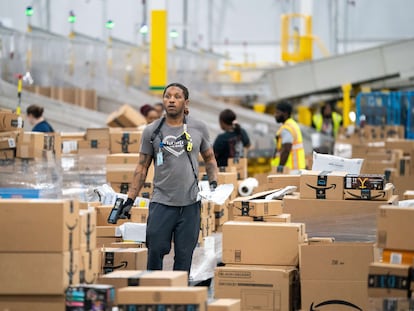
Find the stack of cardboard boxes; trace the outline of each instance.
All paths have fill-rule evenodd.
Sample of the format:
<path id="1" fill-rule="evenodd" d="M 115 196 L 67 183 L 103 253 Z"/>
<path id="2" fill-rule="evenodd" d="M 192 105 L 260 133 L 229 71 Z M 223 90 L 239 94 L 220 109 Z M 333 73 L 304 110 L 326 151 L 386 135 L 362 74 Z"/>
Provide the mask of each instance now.
<path id="1" fill-rule="evenodd" d="M 385 174 L 388 180 L 394 184 L 396 188 L 396 192 L 402 200 L 402 195 L 404 191 L 414 189 L 414 161 L 412 161 L 414 154 L 414 141 L 409 139 L 404 139 L 404 126 L 367 126 L 362 129 L 359 129 L 351 135 L 340 134 L 336 146 L 343 146 L 337 150 L 351 150 L 349 157 L 366 159 L 360 173 L 379 174 Z"/>
<path id="2" fill-rule="evenodd" d="M 34 85 L 32 86 L 25 86 L 24 89 L 28 91 L 36 94 L 54 99 L 75 105 L 89 109 L 93 110 L 97 110 L 98 104 L 98 100 L 96 90 L 92 89 L 87 89 L 64 87 L 55 87 Z"/>
<path id="3" fill-rule="evenodd" d="M 63 305 L 65 298 L 64 294 L 67 287 L 80 282 L 81 259 L 81 224 L 78 204 L 74 201 L 50 200 L 1 199 L 0 203 L 1 225 L 2 231 L 0 247 L 0 277 L 2 281 L 0 287 L 0 301 L 1 309 L 12 309 L 23 310 L 22 306 L 27 305 L 31 308 L 40 310 L 39 304 L 49 310 L 58 310 L 55 305 Z M 84 271 L 85 275 L 90 273 Z M 90 244 L 91 249 L 95 248 Z"/>
<path id="4" fill-rule="evenodd" d="M 222 260 L 225 266 L 215 268 L 214 282 L 215 298 L 232 298 L 241 299 L 241 309 L 295 310 L 299 306 L 298 295 L 298 281 L 299 245 L 306 242 L 305 224 L 301 223 L 291 223 L 288 217 L 283 217 L 282 200 L 267 200 L 263 198 L 273 191 L 269 191 L 246 197 L 239 197 L 233 200 L 231 206 L 232 221 L 225 222 L 222 229 Z"/>
<path id="5" fill-rule="evenodd" d="M 412 238 L 413 229 L 412 222 L 414 218 L 414 208 L 410 207 L 399 207 L 382 205 L 377 208 L 377 244 L 381 251 L 381 260 L 377 260 L 371 263 L 369 267 L 368 284 L 368 290 L 369 294 L 373 299 L 373 310 L 378 310 L 383 306 L 388 305 L 387 310 L 393 310 L 397 311 L 408 310 L 412 308 L 412 302 L 407 298 L 410 298 L 414 289 L 414 276 L 413 272 L 414 260 L 414 244 Z"/>

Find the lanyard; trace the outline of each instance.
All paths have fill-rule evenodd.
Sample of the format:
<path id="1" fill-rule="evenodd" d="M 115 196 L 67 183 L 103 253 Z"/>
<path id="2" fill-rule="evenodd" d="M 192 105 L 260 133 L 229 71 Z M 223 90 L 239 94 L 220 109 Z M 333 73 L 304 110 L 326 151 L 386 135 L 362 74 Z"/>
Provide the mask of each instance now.
<path id="1" fill-rule="evenodd" d="M 151 136 L 150 142 L 153 143 L 154 139 L 158 135 L 160 139 L 160 143 L 159 146 L 161 150 L 164 146 L 171 146 L 176 142 L 183 140 L 184 142 L 185 148 L 187 152 L 191 152 L 193 147 L 191 136 L 188 132 L 187 129 L 187 121 L 184 115 L 183 124 L 183 133 L 172 143 L 168 144 L 163 142 L 163 136 L 161 131 L 161 127 L 162 127 L 165 121 L 165 117 L 162 118 L 158 126 Z"/>

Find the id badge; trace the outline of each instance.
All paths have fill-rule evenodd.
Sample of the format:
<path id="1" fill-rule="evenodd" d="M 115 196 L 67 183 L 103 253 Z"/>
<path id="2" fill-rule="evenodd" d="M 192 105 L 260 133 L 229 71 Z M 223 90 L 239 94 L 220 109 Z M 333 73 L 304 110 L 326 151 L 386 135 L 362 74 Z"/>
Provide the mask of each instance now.
<path id="1" fill-rule="evenodd" d="M 161 150 L 157 152 L 157 154 L 156 158 L 157 158 L 156 162 L 157 166 L 161 166 L 163 163 L 163 154 Z"/>

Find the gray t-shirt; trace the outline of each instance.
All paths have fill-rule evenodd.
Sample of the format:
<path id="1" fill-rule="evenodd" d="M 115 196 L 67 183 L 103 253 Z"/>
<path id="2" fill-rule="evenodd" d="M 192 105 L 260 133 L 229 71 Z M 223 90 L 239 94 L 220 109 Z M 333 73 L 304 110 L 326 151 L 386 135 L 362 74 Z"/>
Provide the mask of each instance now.
<path id="1" fill-rule="evenodd" d="M 165 121 L 160 130 L 160 133 L 154 137 L 153 143 L 150 142 L 152 136 L 162 119 L 158 119 L 144 129 L 142 137 L 140 152 L 152 156 L 154 163 L 154 188 L 151 201 L 171 206 L 186 206 L 195 203 L 197 200 L 198 189 L 194 174 L 185 146 L 185 141 L 179 138 L 183 133 L 183 126 L 175 127 L 170 127 Z M 189 154 L 197 177 L 199 168 L 198 161 L 198 155 L 211 147 L 209 134 L 206 125 L 202 122 L 186 115 L 187 127 L 187 132 L 191 135 L 192 150 Z M 162 152 L 162 164 L 160 164 L 159 157 L 158 152 Z M 161 138 L 163 143 L 162 147 L 160 145 Z"/>

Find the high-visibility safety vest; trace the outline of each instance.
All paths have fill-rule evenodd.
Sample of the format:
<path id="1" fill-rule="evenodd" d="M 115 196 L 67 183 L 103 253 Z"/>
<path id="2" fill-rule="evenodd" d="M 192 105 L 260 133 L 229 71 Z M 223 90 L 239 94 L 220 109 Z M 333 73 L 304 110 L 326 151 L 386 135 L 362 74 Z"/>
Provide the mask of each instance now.
<path id="1" fill-rule="evenodd" d="M 339 114 L 335 112 L 332 112 L 333 133 L 334 137 L 337 137 L 338 132 L 341 125 L 342 120 L 342 116 Z M 323 118 L 322 114 L 318 113 L 318 114 L 313 115 L 312 119 L 315 127 L 316 131 L 320 132 L 322 128 L 323 124 Z"/>
<path id="2" fill-rule="evenodd" d="M 305 169 L 306 167 L 305 150 L 304 150 L 302 134 L 299 125 L 292 118 L 288 118 L 278 130 L 276 134 L 276 145 L 277 151 L 281 151 L 282 143 L 280 135 L 283 130 L 288 130 L 293 137 L 292 149 L 284 166 L 285 166 L 291 169 Z M 271 166 L 278 166 L 281 160 L 278 153 L 275 158 L 271 162 Z"/>

